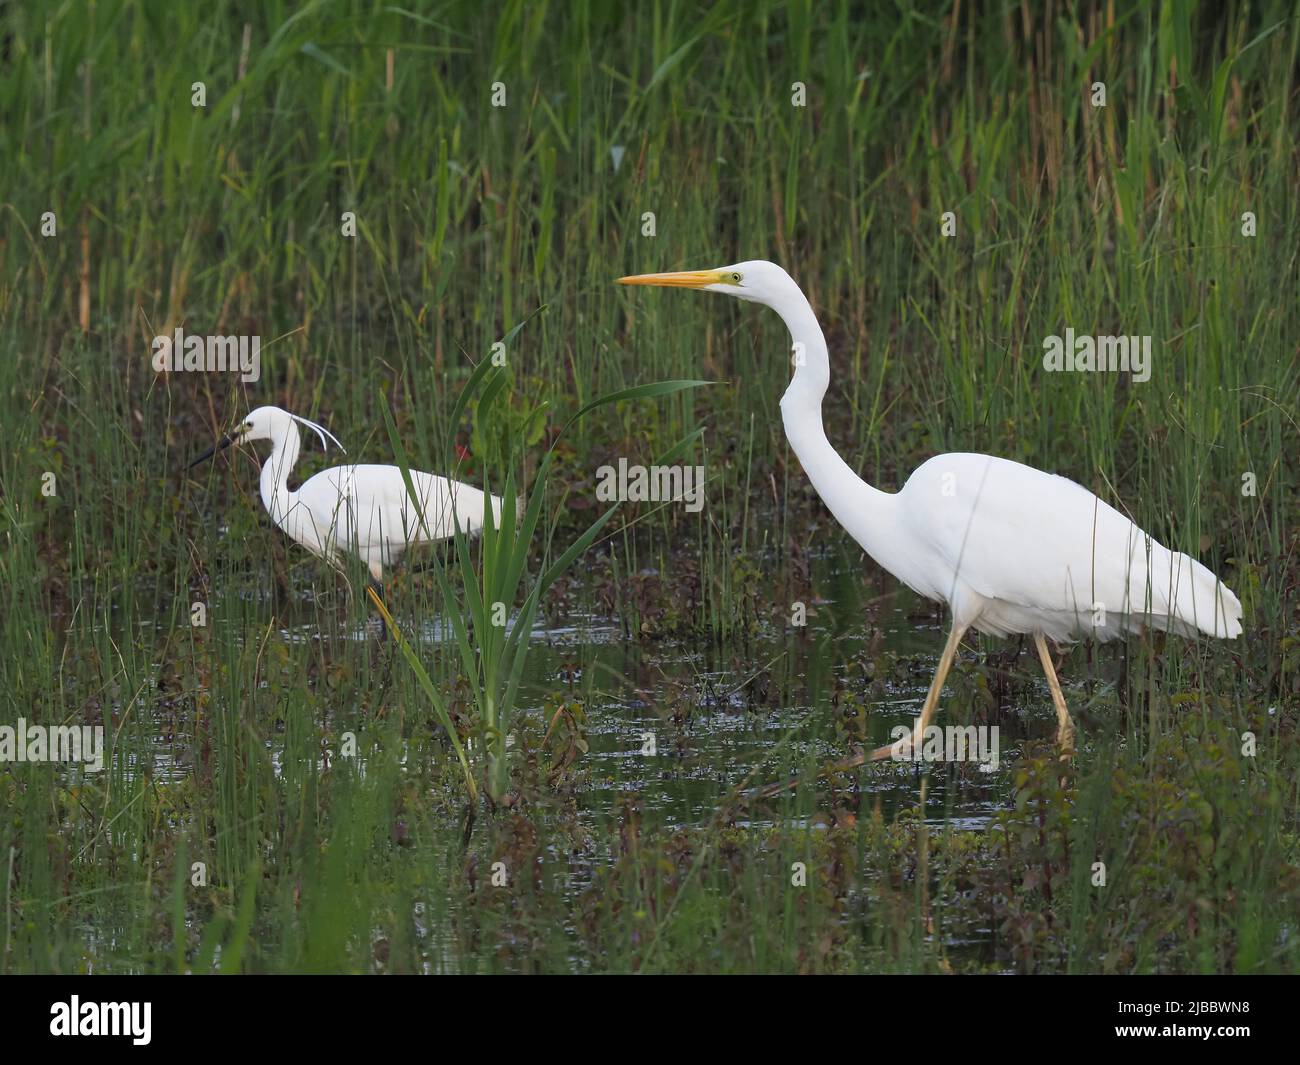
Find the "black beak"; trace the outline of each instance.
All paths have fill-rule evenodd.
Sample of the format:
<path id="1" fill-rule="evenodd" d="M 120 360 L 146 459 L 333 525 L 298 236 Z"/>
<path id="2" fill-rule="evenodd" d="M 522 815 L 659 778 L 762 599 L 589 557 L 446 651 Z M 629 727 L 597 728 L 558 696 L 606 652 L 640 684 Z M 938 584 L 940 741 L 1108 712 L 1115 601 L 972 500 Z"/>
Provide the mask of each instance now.
<path id="1" fill-rule="evenodd" d="M 212 457 L 218 452 L 237 442 L 237 437 L 227 434 L 218 443 L 201 454 L 188 464 L 187 469 L 191 469 L 208 459 Z"/>

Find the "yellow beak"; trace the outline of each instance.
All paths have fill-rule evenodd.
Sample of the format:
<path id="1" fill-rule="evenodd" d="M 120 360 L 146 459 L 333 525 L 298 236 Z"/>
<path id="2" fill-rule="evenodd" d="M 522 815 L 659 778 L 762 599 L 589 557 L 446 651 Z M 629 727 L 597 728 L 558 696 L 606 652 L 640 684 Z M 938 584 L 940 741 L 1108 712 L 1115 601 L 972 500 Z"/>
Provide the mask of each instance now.
<path id="1" fill-rule="evenodd" d="M 617 279 L 618 283 L 628 285 L 641 285 L 667 287 L 701 288 L 722 282 L 721 271 L 713 270 L 687 271 L 627 276 Z"/>

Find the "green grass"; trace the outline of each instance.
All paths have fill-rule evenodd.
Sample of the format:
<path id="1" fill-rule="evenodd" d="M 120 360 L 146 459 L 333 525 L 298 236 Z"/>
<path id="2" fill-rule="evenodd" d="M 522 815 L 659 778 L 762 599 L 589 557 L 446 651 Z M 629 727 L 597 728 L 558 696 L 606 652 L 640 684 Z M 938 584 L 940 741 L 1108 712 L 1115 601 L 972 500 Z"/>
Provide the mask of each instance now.
<path id="1" fill-rule="evenodd" d="M 0 722 L 103 723 L 113 748 L 101 775 L 21 762 L 0 766 L 0 971 L 343 970 L 1294 971 L 1297 967 L 1300 656 L 1300 347 L 1296 69 L 1300 28 L 1294 4 L 1066 3 L 1046 22 L 1036 5 L 738 3 L 381 5 L 345 0 L 301 5 L 168 4 L 8 5 L 0 17 L 0 532 Z M 835 528 L 785 445 L 777 405 L 789 373 L 781 324 L 770 312 L 699 295 L 618 289 L 625 272 L 715 266 L 759 256 L 782 262 L 810 295 L 832 348 L 827 433 L 855 470 L 887 490 L 938 450 L 986 450 L 1075 478 L 1217 571 L 1243 600 L 1249 637 L 1234 646 L 1156 638 L 1070 652 L 1063 670 L 1086 744 L 1067 790 L 1037 745 L 1052 717 L 1032 660 L 964 656 L 947 690 L 944 720 L 1000 721 L 1026 743 L 998 778 L 935 768 L 925 779 L 880 770 L 799 792 L 773 811 L 745 811 L 736 789 L 825 761 L 896 720 L 941 645 L 933 613 L 893 614 L 896 587 Z M 681 441 L 709 474 L 705 511 L 628 505 L 537 605 L 551 629 L 606 619 L 627 642 L 541 640 L 522 678 L 505 776 L 472 805 L 445 727 L 410 665 L 374 638 L 367 600 L 268 525 L 247 457 L 187 480 L 181 467 L 240 412 L 267 402 L 325 422 L 358 460 L 409 465 L 542 489 L 521 595 L 597 516 L 595 469 L 621 455 L 646 464 Z M 447 548 L 448 575 L 402 575 L 389 602 L 462 739 L 483 727 L 484 676 L 446 626 L 462 559 Z M 262 336 L 262 378 L 153 373 L 149 340 L 180 325 L 190 332 Z M 1153 378 L 1043 372 L 1042 340 L 1065 330 L 1154 336 Z M 477 364 L 508 337 L 501 392 L 483 420 L 454 405 Z M 712 380 L 712 387 L 604 407 L 558 431 L 597 396 L 673 378 Z M 648 770 L 612 756 L 650 727 L 675 760 Z M 793 601 L 817 605 L 812 633 L 787 631 Z M 789 885 L 795 861 L 808 865 L 808 888 Z M 1091 886 L 1092 862 L 1107 863 L 1108 887 Z"/>

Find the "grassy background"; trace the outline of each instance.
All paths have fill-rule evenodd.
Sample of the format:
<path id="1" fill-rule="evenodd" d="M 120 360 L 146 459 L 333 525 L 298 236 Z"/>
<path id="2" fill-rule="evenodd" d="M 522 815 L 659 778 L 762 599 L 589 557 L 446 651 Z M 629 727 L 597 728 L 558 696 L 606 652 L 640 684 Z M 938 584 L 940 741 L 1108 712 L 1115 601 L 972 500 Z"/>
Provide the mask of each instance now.
<path id="1" fill-rule="evenodd" d="M 115 744 L 111 768 L 98 778 L 16 764 L 0 771 L 0 865 L 5 915 L 2 969 L 944 968 L 1253 970 L 1295 968 L 1298 618 L 1296 65 L 1300 28 L 1294 4 L 649 4 L 531 3 L 335 4 L 8 4 L 0 15 L 0 425 L 2 720 L 105 723 Z M 399 661 L 350 635 L 366 607 L 264 521 L 246 459 L 187 483 L 178 467 L 246 407 L 273 402 L 326 423 L 364 461 L 390 461 L 380 408 L 387 403 L 415 466 L 446 469 L 445 435 L 460 430 L 468 478 L 516 459 L 535 403 L 548 405 L 540 444 L 588 397 L 651 380 L 703 376 L 710 389 L 601 411 L 565 435 L 547 519 L 564 534 L 589 519 L 596 467 L 621 455 L 644 462 L 698 426 L 711 482 L 704 514 L 647 509 L 600 546 L 549 613 L 606 615 L 644 642 L 668 633 L 711 642 L 743 678 L 760 667 L 744 641 L 819 590 L 813 564 L 827 543 L 849 556 L 871 596 L 895 585 L 848 549 L 785 447 L 776 404 L 789 374 L 780 324 L 770 313 L 688 294 L 618 291 L 610 280 L 630 271 L 714 266 L 757 256 L 782 261 L 810 295 L 833 351 L 828 435 L 866 479 L 890 489 L 939 450 L 987 450 L 1073 477 L 1218 571 L 1244 601 L 1250 638 L 1234 646 L 1132 641 L 1120 679 L 1073 691 L 1092 741 L 1068 790 L 1033 756 L 1012 772 L 999 831 L 924 833 L 911 806 L 870 818 L 858 792 L 800 793 L 768 831 L 738 831 L 721 784 L 714 828 L 687 838 L 628 794 L 584 806 L 581 784 L 552 780 L 555 709 L 576 740 L 603 678 L 534 687 L 544 726 L 518 739 L 519 805 L 481 817 L 462 850 L 463 798 L 419 691 Z M 1154 335 L 1153 379 L 1043 372 L 1041 339 L 1065 330 Z M 261 335 L 263 378 L 153 373 L 149 340 L 180 325 L 190 332 Z M 540 308 L 509 343 L 509 398 L 490 423 L 446 424 L 473 362 Z M 771 688 L 833 714 L 838 682 L 790 669 Z M 437 595 L 413 579 L 398 594 L 411 625 L 434 624 Z M 466 682 L 440 642 L 425 640 L 431 670 L 454 698 Z M 537 871 L 508 896 L 485 890 L 496 859 Z M 987 950 L 954 953 L 964 922 L 998 931 Z M 349 728 L 364 736 L 358 765 L 327 756 Z M 1064 667 L 1076 680 L 1112 654 L 1079 648 Z M 815 890 L 791 895 L 792 860 L 815 863 Z M 1123 869 L 1100 894 L 1080 853 Z M 192 860 L 208 862 L 212 887 L 194 891 L 182 875 Z M 1239 756 L 1243 730 L 1261 735 L 1258 757 Z M 195 600 L 221 623 L 189 626 Z"/>

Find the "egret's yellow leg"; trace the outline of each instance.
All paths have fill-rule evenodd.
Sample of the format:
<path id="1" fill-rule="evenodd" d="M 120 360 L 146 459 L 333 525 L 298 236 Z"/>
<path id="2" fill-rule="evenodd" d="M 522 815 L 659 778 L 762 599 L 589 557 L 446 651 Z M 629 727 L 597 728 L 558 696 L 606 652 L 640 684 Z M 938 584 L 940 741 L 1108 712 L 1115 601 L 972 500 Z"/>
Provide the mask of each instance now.
<path id="1" fill-rule="evenodd" d="M 950 632 L 925 701 L 917 727 L 912 734 L 889 745 L 882 746 L 871 753 L 870 760 L 882 760 L 894 757 L 899 757 L 912 750 L 912 743 L 923 740 L 925 730 L 934 714 L 944 682 L 954 660 L 957 649 L 967 627 L 954 624 Z"/>
<path id="2" fill-rule="evenodd" d="M 955 658 L 956 651 L 967 628 L 955 624 L 949 634 L 921 713 L 918 730 L 922 736 L 934 713 L 943 684 Z M 910 735 L 892 744 L 884 746 L 868 754 L 860 752 L 845 760 L 827 767 L 827 773 L 844 772 L 862 765 L 868 760 L 880 760 L 894 756 L 896 749 L 900 755 L 909 749 L 914 736 Z M 768 786 L 759 790 L 758 794 L 762 797 L 769 798 L 796 787 L 798 783 L 797 779 Z"/>
<path id="3" fill-rule="evenodd" d="M 1034 637 L 1039 656 L 1049 685 L 1058 720 L 1057 742 L 1061 752 L 1061 759 L 1068 761 L 1074 754 L 1075 730 L 1044 636 L 1036 633 Z"/>

